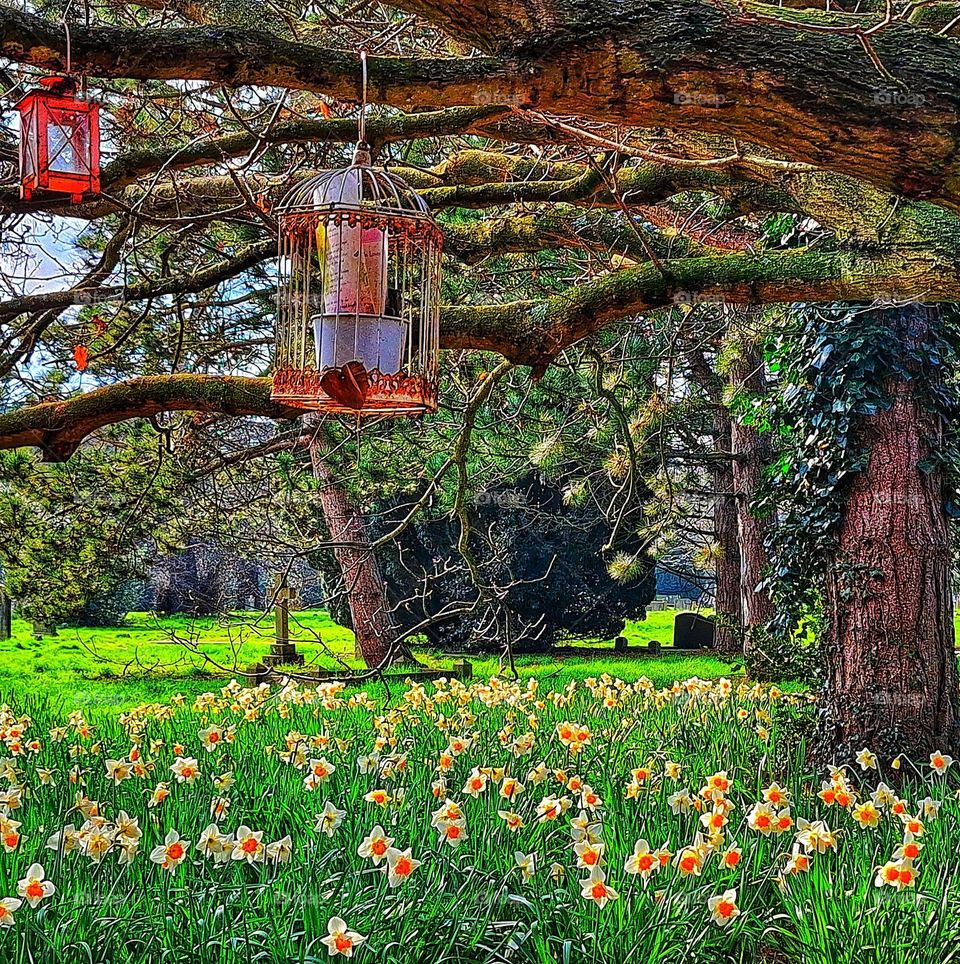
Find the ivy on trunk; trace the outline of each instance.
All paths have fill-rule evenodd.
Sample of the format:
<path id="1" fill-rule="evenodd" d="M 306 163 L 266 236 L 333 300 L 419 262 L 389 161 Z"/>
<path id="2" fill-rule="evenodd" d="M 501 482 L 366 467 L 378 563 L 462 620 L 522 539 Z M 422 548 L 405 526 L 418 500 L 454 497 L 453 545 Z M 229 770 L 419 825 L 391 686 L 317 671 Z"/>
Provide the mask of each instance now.
<path id="1" fill-rule="evenodd" d="M 954 424 L 958 408 L 957 389 L 946 373 L 956 363 L 960 344 L 956 313 L 915 304 L 885 309 L 848 307 L 806 313 L 781 357 L 785 387 L 770 420 L 785 446 L 768 485 L 768 508 L 778 510 L 778 524 L 769 542 L 775 560 L 768 586 L 782 609 L 782 621 L 796 625 L 822 604 L 825 617 L 819 654 L 823 679 L 819 746 L 823 754 L 844 760 L 865 746 L 889 759 L 900 753 L 918 756 L 956 745 L 959 698 L 951 587 L 951 530 L 958 466 Z"/>

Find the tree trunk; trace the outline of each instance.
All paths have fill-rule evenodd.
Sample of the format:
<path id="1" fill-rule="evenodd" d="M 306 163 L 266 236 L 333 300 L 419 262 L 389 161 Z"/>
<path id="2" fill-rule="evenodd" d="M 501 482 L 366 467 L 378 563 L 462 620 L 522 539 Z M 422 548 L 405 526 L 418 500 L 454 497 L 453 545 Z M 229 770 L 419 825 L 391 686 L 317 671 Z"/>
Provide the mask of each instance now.
<path id="1" fill-rule="evenodd" d="M 7 594 L 4 586 L 0 583 L 0 640 L 6 640 L 11 638 L 12 634 L 12 601 L 9 595 Z"/>
<path id="2" fill-rule="evenodd" d="M 718 550 L 715 560 L 715 611 L 716 617 L 715 646 L 719 653 L 730 656 L 742 656 L 743 650 L 740 549 L 732 462 L 730 458 L 732 422 L 730 414 L 723 402 L 723 384 L 701 347 L 695 347 L 685 352 L 691 378 L 702 390 L 713 409 L 712 424 L 713 434 L 712 453 L 716 458 L 708 464 L 714 497 L 713 506 L 714 537 Z"/>
<path id="3" fill-rule="evenodd" d="M 320 482 L 319 498 L 331 540 L 335 545 L 333 553 L 341 573 L 350 611 L 358 654 L 369 668 L 381 668 L 401 660 L 413 659 L 407 646 L 398 641 L 400 633 L 387 600 L 386 588 L 379 564 L 370 543 L 362 513 L 353 503 L 347 491 L 335 477 L 325 459 L 322 431 L 314 424 L 314 433 L 309 446 L 314 476 Z"/>
<path id="4" fill-rule="evenodd" d="M 771 599 L 766 592 L 757 588 L 763 578 L 768 559 L 765 541 L 767 522 L 753 514 L 752 502 L 761 485 L 763 469 L 771 461 L 772 453 L 769 437 L 734 418 L 731 427 L 731 439 L 733 487 L 735 496 L 741 571 L 740 576 L 741 608 L 745 645 L 748 650 L 775 613 Z M 761 394 L 766 393 L 767 385 L 762 352 L 757 347 L 746 347 L 731 369 L 731 387 Z"/>
<path id="5" fill-rule="evenodd" d="M 937 465 L 920 467 L 943 440 L 944 426 L 940 418 L 925 410 L 915 395 L 912 381 L 900 380 L 889 386 L 890 408 L 861 420 L 859 434 L 870 446 L 868 466 L 854 478 L 838 537 L 838 549 L 827 570 L 825 601 L 829 626 L 825 650 L 826 675 L 821 736 L 822 746 L 843 760 L 865 746 L 888 759 L 902 752 L 917 758 L 955 745 L 958 715 L 958 675 L 954 647 L 950 531 L 944 505 L 942 472 Z M 916 314 L 927 310 L 913 306 L 890 316 L 892 324 L 913 324 L 912 334 L 929 324 Z"/>
<path id="6" fill-rule="evenodd" d="M 715 563 L 715 601 L 716 627 L 715 644 L 718 652 L 727 655 L 741 655 L 743 650 L 741 580 L 741 564 L 736 501 L 734 495 L 733 463 L 725 459 L 718 459 L 712 466 L 711 472 L 714 489 L 714 536 L 719 549 Z M 731 418 L 725 408 L 717 405 L 715 424 L 715 450 L 718 455 L 731 451 Z"/>

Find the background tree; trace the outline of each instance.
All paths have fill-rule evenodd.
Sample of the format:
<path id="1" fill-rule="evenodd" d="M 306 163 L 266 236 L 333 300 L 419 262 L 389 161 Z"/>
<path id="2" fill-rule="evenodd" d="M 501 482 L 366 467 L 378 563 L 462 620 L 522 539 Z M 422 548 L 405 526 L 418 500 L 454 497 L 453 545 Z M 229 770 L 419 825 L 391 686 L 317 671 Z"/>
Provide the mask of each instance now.
<path id="1" fill-rule="evenodd" d="M 356 50 L 369 50 L 370 99 L 380 105 L 367 130 L 380 157 L 417 187 L 440 217 L 449 257 L 441 343 L 449 352 L 492 351 L 539 377 L 571 347 L 617 323 L 635 324 L 653 311 L 713 302 L 737 305 L 868 303 L 877 298 L 949 303 L 960 299 L 956 123 L 960 86 L 955 19 L 949 7 L 865 4 L 854 13 L 727 6 L 695 0 L 680 5 L 547 2 L 532 15 L 513 4 L 400 0 L 360 21 L 351 10 L 291 7 L 282 17 L 256 4 L 240 16 L 232 3 L 202 2 L 169 6 L 115 4 L 84 15 L 54 6 L 35 13 L 0 6 L 0 63 L 11 100 L 39 69 L 64 70 L 69 20 L 71 65 L 106 106 L 104 194 L 78 206 L 20 201 L 13 182 L 0 187 L 7 269 L 0 309 L 1 447 L 38 446 L 48 460 L 67 460 L 87 436 L 126 418 L 153 418 L 165 438 L 185 430 L 171 413 L 190 412 L 215 421 L 246 415 L 280 420 L 279 436 L 249 447 L 302 446 L 296 412 L 271 403 L 268 382 L 275 227 L 270 211 L 284 191 L 319 168 L 345 163 L 361 89 Z M 758 569 L 754 523 L 741 513 L 737 527 L 741 563 Z M 465 494 L 463 447 L 471 443 L 469 432 L 454 432 L 451 471 Z M 756 393 L 746 381 L 761 368 L 743 355 L 745 369 L 732 377 L 734 391 Z M 889 560 L 913 586 L 922 574 L 905 555 Z M 291 500 L 317 494 L 299 478 L 288 483 Z M 723 425 L 695 424 L 703 438 L 724 439 Z M 933 518 L 937 487 L 915 490 Z M 673 379 L 677 343 L 664 354 L 664 378 Z M 411 491 L 433 478 L 428 469 L 404 478 Z M 756 476 L 731 483 L 739 506 Z M 691 494 L 686 527 L 707 511 Z M 649 472 L 650 506 L 658 504 L 658 479 Z M 73 254 L 58 280 L 47 268 Z M 458 411 L 466 426 L 476 417 L 466 403 Z M 851 643 L 850 664 L 866 659 Z"/>

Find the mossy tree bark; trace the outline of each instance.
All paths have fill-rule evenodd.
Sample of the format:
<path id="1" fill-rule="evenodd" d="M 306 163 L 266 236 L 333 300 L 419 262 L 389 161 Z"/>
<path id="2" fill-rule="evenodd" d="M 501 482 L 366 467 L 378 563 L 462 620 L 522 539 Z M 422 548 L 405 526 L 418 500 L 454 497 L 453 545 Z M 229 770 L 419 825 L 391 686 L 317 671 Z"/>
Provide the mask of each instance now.
<path id="1" fill-rule="evenodd" d="M 731 450 L 732 418 L 723 401 L 723 382 L 701 349 L 692 349 L 685 352 L 691 378 L 700 388 L 712 407 L 713 459 L 707 463 L 713 492 L 713 523 L 716 548 L 714 567 L 715 584 L 714 603 L 716 618 L 715 646 L 719 653 L 732 656 L 740 655 L 743 650 L 740 547 Z"/>
<path id="2" fill-rule="evenodd" d="M 711 479 L 714 489 L 713 521 L 717 552 L 715 563 L 715 601 L 716 627 L 715 644 L 718 651 L 724 655 L 737 656 L 743 652 L 743 620 L 741 578 L 741 551 L 738 527 L 738 508 L 734 491 L 734 473 L 732 460 L 721 458 L 711 464 Z M 722 406 L 717 406 L 716 453 L 731 452 L 731 418 Z"/>
<path id="3" fill-rule="evenodd" d="M 953 37 L 911 22 L 898 22 L 867 40 L 876 18 L 752 4 L 729 6 L 701 0 L 644 0 L 627 5 L 606 0 L 586 4 L 559 0 L 531 4 L 395 0 L 395 5 L 430 20 L 455 39 L 478 47 L 485 57 L 370 57 L 369 99 L 405 109 L 443 105 L 503 104 L 584 116 L 629 126 L 714 133 L 768 146 L 784 157 L 861 178 L 880 187 L 960 210 L 957 115 L 960 104 L 960 77 Z M 214 24 L 183 29 L 127 28 L 105 25 L 71 29 L 71 66 L 84 75 L 160 80 L 204 80 L 218 84 L 272 86 L 321 91 L 338 99 L 359 101 L 362 87 L 355 56 L 251 28 Z M 5 6 L 0 9 L 0 54 L 11 61 L 57 71 L 67 68 L 67 42 L 60 24 Z M 914 98 L 893 97 L 890 88 L 915 94 Z"/>
<path id="4" fill-rule="evenodd" d="M 764 469 L 772 460 L 772 449 L 769 436 L 759 432 L 755 427 L 734 417 L 731 426 L 732 477 L 736 506 L 740 567 L 741 611 L 745 646 L 747 650 L 760 639 L 767 624 L 775 614 L 774 606 L 767 592 L 759 588 L 769 561 L 766 546 L 767 521 L 753 513 L 753 503 L 762 483 Z M 759 347 L 752 345 L 742 351 L 729 372 L 731 387 L 739 391 L 745 390 L 753 394 L 766 394 L 767 386 L 763 353 Z"/>

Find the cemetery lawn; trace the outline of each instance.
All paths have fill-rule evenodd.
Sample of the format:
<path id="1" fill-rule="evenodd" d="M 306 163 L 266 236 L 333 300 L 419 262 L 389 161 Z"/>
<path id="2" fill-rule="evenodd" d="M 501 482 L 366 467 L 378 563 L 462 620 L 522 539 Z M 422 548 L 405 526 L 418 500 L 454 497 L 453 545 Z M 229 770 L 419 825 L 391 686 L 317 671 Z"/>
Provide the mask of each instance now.
<path id="1" fill-rule="evenodd" d="M 268 652 L 273 632 L 272 614 L 238 613 L 228 617 L 157 617 L 147 613 L 131 613 L 125 626 L 117 628 L 60 628 L 58 636 L 34 640 L 30 623 L 15 618 L 11 640 L 0 641 L 0 700 L 43 695 L 62 707 L 113 712 L 145 702 L 164 701 L 179 692 L 191 696 L 222 686 L 238 672 L 259 661 Z M 675 610 L 649 612 L 647 620 L 629 622 L 625 634 L 631 646 L 645 646 L 653 639 L 668 649 L 660 658 L 615 656 L 612 641 L 573 645 L 610 649 L 609 657 L 586 652 L 583 657 L 517 657 L 520 676 L 535 676 L 556 689 L 572 679 L 580 680 L 605 673 L 631 681 L 647 675 L 658 687 L 689 677 L 713 678 L 738 672 L 736 667 L 711 655 L 681 654 L 670 650 Z M 313 669 L 360 668 L 362 664 L 353 657 L 353 633 L 332 621 L 323 609 L 291 613 L 291 635 Z M 416 656 L 429 668 L 451 668 L 455 658 L 419 647 Z M 488 676 L 501 671 L 496 657 L 472 657 L 475 675 Z"/>

